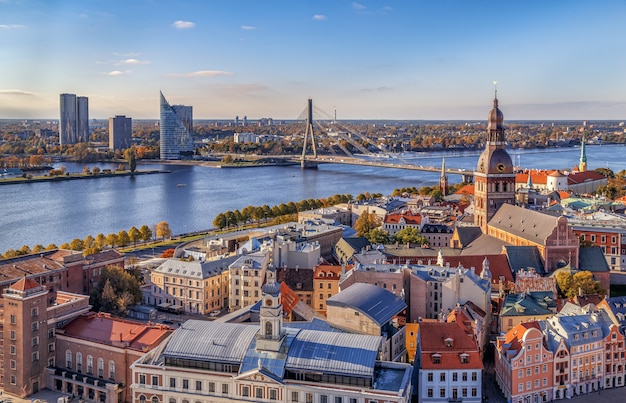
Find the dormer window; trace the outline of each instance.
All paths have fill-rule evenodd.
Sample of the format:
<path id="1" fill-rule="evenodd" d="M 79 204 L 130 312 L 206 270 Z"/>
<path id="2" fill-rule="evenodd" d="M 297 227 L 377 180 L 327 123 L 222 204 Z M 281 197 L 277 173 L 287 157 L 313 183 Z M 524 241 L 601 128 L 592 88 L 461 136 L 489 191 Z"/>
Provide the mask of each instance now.
<path id="1" fill-rule="evenodd" d="M 446 338 L 444 341 L 446 347 L 453 347 L 453 339 L 451 338 Z"/>
<path id="2" fill-rule="evenodd" d="M 432 355 L 431 356 L 433 365 L 434 364 L 440 364 L 441 362 L 441 355 L 439 354 L 434 354 Z"/>
<path id="3" fill-rule="evenodd" d="M 465 353 L 464 353 L 460 355 L 460 360 L 462 364 L 466 364 L 469 363 L 469 355 Z"/>

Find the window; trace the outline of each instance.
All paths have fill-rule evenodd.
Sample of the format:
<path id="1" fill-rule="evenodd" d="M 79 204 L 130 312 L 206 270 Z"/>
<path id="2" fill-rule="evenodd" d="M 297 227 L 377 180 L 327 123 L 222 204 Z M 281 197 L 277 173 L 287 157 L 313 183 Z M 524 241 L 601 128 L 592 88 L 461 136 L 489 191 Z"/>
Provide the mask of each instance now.
<path id="1" fill-rule="evenodd" d="M 210 393 L 215 393 L 215 383 L 213 382 L 209 382 L 208 389 Z"/>
<path id="2" fill-rule="evenodd" d="M 170 386 L 169 384 L 170 388 L 175 388 L 176 386 L 176 378 L 170 378 L 169 380 Z"/>
<path id="3" fill-rule="evenodd" d="M 158 376 L 152 376 L 152 386 L 158 386 L 159 384 L 158 380 Z"/>
<path id="4" fill-rule="evenodd" d="M 430 387 L 427 391 L 427 396 L 430 398 L 434 397 L 433 396 L 433 389 L 431 388 Z"/>
<path id="5" fill-rule="evenodd" d="M 55 332 L 54 328 L 50 328 L 52 329 L 48 329 L 48 338 L 54 338 L 55 334 Z"/>
<path id="6" fill-rule="evenodd" d="M 477 374 L 479 373 L 475 372 L 472 372 L 472 381 L 477 381 Z"/>
<path id="7" fill-rule="evenodd" d="M 341 403 L 343 402 L 342 397 L 335 397 L 335 403 Z"/>
<path id="8" fill-rule="evenodd" d="M 153 396 L 151 400 L 152 403 L 159 403 L 158 397 L 157 396 Z"/>
<path id="9" fill-rule="evenodd" d="M 15 340 L 16 338 L 16 334 L 15 330 L 10 330 L 10 338 L 11 340 Z"/>
<path id="10" fill-rule="evenodd" d="M 202 389 L 202 381 L 197 381 L 195 382 L 196 388 L 197 391 L 201 391 Z"/>
<path id="11" fill-rule="evenodd" d="M 466 382 L 468 378 L 467 376 L 467 372 L 463 372 L 462 375 L 462 381 L 465 382 Z"/>
<path id="12" fill-rule="evenodd" d="M 98 361 L 98 376 L 101 378 L 105 377 L 104 376 L 104 360 L 101 358 L 99 358 Z"/>
<path id="13" fill-rule="evenodd" d="M 245 397 L 249 397 L 250 395 L 250 390 L 249 386 L 242 386 L 242 396 Z"/>
<path id="14" fill-rule="evenodd" d="M 468 389 L 466 388 L 462 388 L 462 397 L 467 397 L 468 395 Z"/>
<path id="15" fill-rule="evenodd" d="M 115 362 L 111 360 L 109 362 L 109 379 L 115 379 Z"/>
<path id="16" fill-rule="evenodd" d="M 35 347 L 39 345 L 39 338 L 38 336 L 31 338 L 31 346 Z"/>
<path id="17" fill-rule="evenodd" d="M 146 383 L 146 375 L 144 374 L 140 374 L 139 377 L 139 384 L 141 385 L 145 385 Z M 144 399 L 145 401 L 145 396 Z"/>
<path id="18" fill-rule="evenodd" d="M 277 390 L 275 389 L 270 389 L 269 392 L 269 396 L 270 400 L 277 400 Z"/>
<path id="19" fill-rule="evenodd" d="M 453 382 L 457 382 L 458 380 L 458 374 L 455 372 L 453 372 L 452 376 L 452 380 Z"/>
<path id="20" fill-rule="evenodd" d="M 32 353 L 32 361 L 35 362 L 33 361 L 38 361 L 39 359 L 39 351 L 36 351 Z"/>
<path id="21" fill-rule="evenodd" d="M 299 400 L 299 393 L 295 391 L 292 391 L 291 396 L 291 402 L 298 402 Z"/>
<path id="22" fill-rule="evenodd" d="M 439 394 L 441 398 L 445 398 L 446 394 L 446 389 L 444 388 L 440 388 L 439 392 L 440 392 Z"/>
<path id="23" fill-rule="evenodd" d="M 189 389 L 189 380 L 187 379 L 183 379 L 183 389 Z"/>
<path id="24" fill-rule="evenodd" d="M 222 394 L 228 394 L 228 384 L 222 384 Z"/>
<path id="25" fill-rule="evenodd" d="M 10 360 L 10 368 L 14 370 L 16 369 L 16 361 L 14 360 Z"/>
<path id="26" fill-rule="evenodd" d="M 34 332 L 38 331 L 39 329 L 39 322 L 32 322 L 31 325 L 31 331 Z"/>
<path id="27" fill-rule="evenodd" d="M 427 374 L 427 378 L 428 382 L 433 382 L 433 374 L 432 372 L 428 372 Z"/>
<path id="28" fill-rule="evenodd" d="M 313 403 L 313 394 L 311 393 L 306 393 L 305 398 L 305 403 Z"/>
<path id="29" fill-rule="evenodd" d="M 16 316 L 15 314 L 11 314 L 10 317 L 10 323 L 12 324 L 16 324 Z"/>
<path id="30" fill-rule="evenodd" d="M 89 374 L 93 374 L 93 357 L 90 355 L 88 355 L 87 358 L 87 373 Z"/>
<path id="31" fill-rule="evenodd" d="M 67 350 L 66 353 L 66 367 L 71 369 L 72 367 L 72 354 L 70 350 Z"/>
<path id="32" fill-rule="evenodd" d="M 472 388 L 472 397 L 476 397 L 477 395 L 477 388 L 473 387 L 475 388 Z"/>
<path id="33" fill-rule="evenodd" d="M 432 356 L 432 360 L 433 364 L 440 364 L 441 360 L 441 356 L 437 354 L 436 354 Z"/>
<path id="34" fill-rule="evenodd" d="M 139 396 L 139 402 L 142 403 L 146 403 L 146 396 L 142 394 L 142 395 Z"/>
<path id="35" fill-rule="evenodd" d="M 328 396 L 326 395 L 320 395 L 320 403 L 328 403 Z"/>
<path id="36" fill-rule="evenodd" d="M 263 388 L 255 388 L 255 397 L 258 398 L 263 399 L 264 397 L 264 392 Z"/>
<path id="37" fill-rule="evenodd" d="M 445 382 L 446 378 L 445 374 L 446 376 L 446 373 L 445 372 L 441 372 L 440 375 L 440 380 L 441 382 Z"/>

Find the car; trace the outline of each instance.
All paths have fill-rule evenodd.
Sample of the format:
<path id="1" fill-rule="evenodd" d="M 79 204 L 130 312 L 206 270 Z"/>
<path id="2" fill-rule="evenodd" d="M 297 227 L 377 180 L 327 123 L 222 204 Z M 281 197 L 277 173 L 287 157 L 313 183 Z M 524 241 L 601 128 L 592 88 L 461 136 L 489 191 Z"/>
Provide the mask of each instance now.
<path id="1" fill-rule="evenodd" d="M 220 315 L 221 311 L 219 310 L 215 310 L 211 312 L 210 312 L 209 316 L 211 317 L 215 317 Z"/>

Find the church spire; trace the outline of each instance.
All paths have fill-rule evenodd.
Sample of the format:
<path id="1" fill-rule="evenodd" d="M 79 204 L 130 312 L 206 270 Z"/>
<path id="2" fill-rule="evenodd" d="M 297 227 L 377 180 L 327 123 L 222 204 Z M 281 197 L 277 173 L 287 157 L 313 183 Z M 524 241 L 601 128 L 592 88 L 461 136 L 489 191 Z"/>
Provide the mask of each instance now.
<path id="1" fill-rule="evenodd" d="M 581 145 L 581 151 L 579 165 L 579 172 L 585 172 L 587 169 L 587 159 L 585 145 L 585 140 L 584 133 L 582 138 Z"/>
<path id="2" fill-rule="evenodd" d="M 440 178 L 439 182 L 439 186 L 442 194 L 442 196 L 446 196 L 447 194 L 448 181 L 446 173 L 445 160 L 445 156 L 442 160 L 442 165 Z"/>

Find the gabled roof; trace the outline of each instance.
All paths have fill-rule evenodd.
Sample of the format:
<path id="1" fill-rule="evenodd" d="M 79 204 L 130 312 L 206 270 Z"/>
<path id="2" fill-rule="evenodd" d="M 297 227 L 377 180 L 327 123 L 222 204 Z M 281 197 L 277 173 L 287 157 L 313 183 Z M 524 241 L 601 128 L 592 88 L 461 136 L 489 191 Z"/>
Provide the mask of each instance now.
<path id="1" fill-rule="evenodd" d="M 609 272 L 610 269 L 601 248 L 598 245 L 593 247 L 584 247 L 579 249 L 579 269 L 585 271 L 589 271 L 593 273 L 605 272 Z"/>
<path id="2" fill-rule="evenodd" d="M 509 361 L 516 356 L 522 348 L 524 336 L 529 329 L 538 329 L 541 333 L 541 328 L 536 320 L 528 322 L 521 323 L 512 328 L 504 335 L 503 340 L 499 339 L 498 344 L 504 353 L 503 356 Z"/>
<path id="3" fill-rule="evenodd" d="M 421 215 L 405 214 L 386 214 L 384 221 L 385 224 L 398 224 L 403 218 L 407 225 L 419 225 L 421 222 Z"/>
<path id="4" fill-rule="evenodd" d="M 360 312 L 368 317 L 375 322 L 378 326 L 382 326 L 388 323 L 392 318 L 400 313 L 407 308 L 406 303 L 392 293 L 382 288 L 371 284 L 363 283 L 355 283 L 327 300 L 327 306 L 344 307 L 353 309 Z"/>
<path id="5" fill-rule="evenodd" d="M 23 277 L 15 283 L 10 286 L 9 288 L 13 290 L 20 291 L 24 291 L 35 288 L 40 287 L 40 285 L 33 280 L 29 278 L 25 277 Z"/>
<path id="6" fill-rule="evenodd" d="M 521 270 L 527 270 L 530 268 L 534 269 L 536 273 L 541 274 L 545 273 L 543 262 L 539 251 L 536 246 L 518 246 L 506 245 L 504 247 L 504 251 L 509 262 L 511 269 L 514 274 Z"/>
<path id="7" fill-rule="evenodd" d="M 568 185 L 573 185 L 591 181 L 608 180 L 605 176 L 597 172 L 593 171 L 586 171 L 582 172 L 571 172 L 567 177 Z"/>
<path id="8" fill-rule="evenodd" d="M 371 244 L 365 237 L 345 237 L 347 238 L 342 238 L 344 242 L 346 242 L 355 252 L 359 252 L 361 250 Z"/>
<path id="9" fill-rule="evenodd" d="M 454 228 L 456 233 L 457 233 L 462 247 L 466 246 L 475 240 L 482 235 L 482 231 L 480 227 L 474 226 L 462 226 Z"/>
<path id="10" fill-rule="evenodd" d="M 291 268 L 276 268 L 276 282 L 285 282 L 294 292 L 303 291 L 309 291 L 313 290 L 313 280 L 314 270 L 309 269 Z"/>
<path id="11" fill-rule="evenodd" d="M 559 218 L 539 212 L 504 203 L 497 211 L 489 222 L 488 226 L 516 236 L 534 243 L 541 245 L 545 245 L 547 238 L 552 234 L 558 223 Z"/>
<path id="12" fill-rule="evenodd" d="M 421 346 L 422 355 L 421 364 L 421 369 L 439 369 L 443 370 L 452 369 L 482 369 L 483 365 L 478 350 L 477 342 L 470 336 L 466 332 L 463 328 L 456 323 L 422 321 L 419 326 L 419 338 L 418 342 Z M 461 356 L 463 355 L 468 359 L 468 363 L 462 363 Z M 433 355 L 436 355 L 439 363 L 433 360 Z"/>
<path id="13" fill-rule="evenodd" d="M 486 234 L 482 234 L 468 245 L 464 245 L 461 255 L 493 255 L 502 253 L 502 247 L 508 243 L 495 237 Z"/>
<path id="14" fill-rule="evenodd" d="M 460 264 L 462 267 L 469 268 L 474 267 L 477 274 L 481 274 L 483 262 L 485 258 L 488 260 L 492 278 L 492 283 L 498 283 L 501 277 L 503 277 L 505 283 L 509 282 L 513 282 L 513 276 L 506 255 L 502 254 L 492 254 L 490 255 L 471 255 L 449 256 L 444 256 L 443 259 L 444 265 L 449 264 L 450 267 L 458 267 Z"/>

